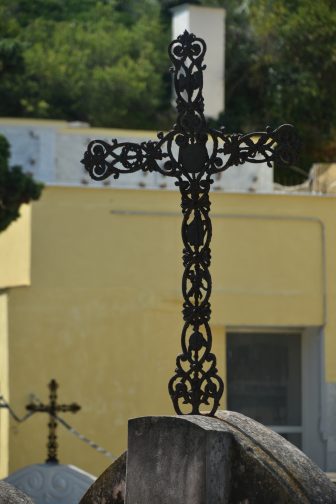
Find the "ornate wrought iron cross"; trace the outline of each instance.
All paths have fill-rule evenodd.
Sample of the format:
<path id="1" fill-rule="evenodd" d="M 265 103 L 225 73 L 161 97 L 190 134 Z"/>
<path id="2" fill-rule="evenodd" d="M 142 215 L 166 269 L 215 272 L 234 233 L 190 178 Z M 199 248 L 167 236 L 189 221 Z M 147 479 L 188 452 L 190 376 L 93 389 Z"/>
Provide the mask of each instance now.
<path id="1" fill-rule="evenodd" d="M 174 83 L 177 99 L 177 122 L 168 133 L 159 132 L 157 141 L 148 141 L 141 144 L 112 140 L 112 144 L 99 140 L 90 141 L 82 162 L 93 180 L 101 181 L 112 175 L 116 180 L 121 174 L 139 171 L 154 171 L 177 179 L 175 183 L 179 188 L 182 200 L 181 204 L 183 216 L 182 229 L 184 274 L 182 280 L 183 306 L 182 353 L 177 357 L 175 373 L 168 385 L 169 391 L 175 410 L 179 414 L 201 414 L 200 408 L 204 405 L 210 406 L 208 415 L 214 415 L 218 407 L 224 388 L 223 380 L 217 375 L 216 356 L 211 352 L 212 338 L 209 322 L 211 313 L 210 298 L 212 283 L 209 269 L 211 257 L 210 244 L 212 233 L 211 221 L 209 217 L 210 206 L 209 193 L 213 176 L 233 166 L 245 163 L 266 163 L 271 167 L 273 160 L 288 164 L 293 163 L 296 147 L 296 137 L 291 125 L 285 124 L 273 130 L 268 127 L 265 132 L 255 132 L 247 134 L 227 134 L 224 128 L 217 130 L 208 127 L 204 114 L 203 85 L 204 56 L 207 47 L 203 40 L 186 31 L 169 45 L 168 53 L 173 64 Z"/>
<path id="2" fill-rule="evenodd" d="M 49 421 L 48 425 L 49 429 L 47 446 L 48 450 L 48 456 L 46 462 L 49 463 L 58 463 L 57 452 L 58 447 L 56 430 L 57 428 L 57 422 L 55 415 L 59 412 L 70 412 L 74 413 L 78 412 L 81 408 L 77 403 L 72 403 L 68 405 L 62 404 L 57 404 L 57 390 L 59 386 L 56 380 L 52 379 L 48 385 L 50 392 L 49 398 L 50 400 L 49 404 L 37 403 L 31 403 L 26 406 L 26 409 L 34 413 L 38 412 L 49 413 Z"/>

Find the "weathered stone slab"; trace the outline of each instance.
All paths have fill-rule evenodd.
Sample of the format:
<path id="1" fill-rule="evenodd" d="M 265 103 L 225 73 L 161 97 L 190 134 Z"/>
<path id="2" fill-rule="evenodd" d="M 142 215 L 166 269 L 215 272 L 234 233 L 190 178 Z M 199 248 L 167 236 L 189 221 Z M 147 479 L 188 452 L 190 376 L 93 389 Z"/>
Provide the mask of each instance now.
<path id="1" fill-rule="evenodd" d="M 4 481 L 0 481 L 0 504 L 34 504 L 32 500 L 20 490 L 8 483 Z"/>
<path id="2" fill-rule="evenodd" d="M 127 496 L 125 501 L 126 457 L 125 453 L 101 475 L 83 498 L 80 504 L 161 504 L 220 504 L 224 502 L 230 504 L 336 504 L 336 485 L 305 455 L 282 437 L 255 421 L 235 412 L 221 411 L 213 418 L 196 416 L 190 417 L 152 417 L 135 419 L 129 422 L 129 451 L 127 463 Z"/>
<path id="3" fill-rule="evenodd" d="M 126 485 L 126 451 L 113 463 L 107 468 L 88 490 L 81 500 L 79 504 L 124 504 Z"/>
<path id="4" fill-rule="evenodd" d="M 324 473 L 302 452 L 282 437 L 259 423 L 241 414 L 228 411 L 219 411 L 216 415 L 234 438 L 232 453 L 231 479 L 232 485 L 230 496 L 230 504 L 237 504 L 242 502 L 250 504 L 336 504 L 336 487 Z"/>
<path id="5" fill-rule="evenodd" d="M 167 417 L 146 417 L 129 420 L 126 495 L 126 504 L 229 504 L 230 476 L 230 452 L 232 435 L 227 432 L 223 423 L 216 419 L 199 416 L 187 416 Z"/>

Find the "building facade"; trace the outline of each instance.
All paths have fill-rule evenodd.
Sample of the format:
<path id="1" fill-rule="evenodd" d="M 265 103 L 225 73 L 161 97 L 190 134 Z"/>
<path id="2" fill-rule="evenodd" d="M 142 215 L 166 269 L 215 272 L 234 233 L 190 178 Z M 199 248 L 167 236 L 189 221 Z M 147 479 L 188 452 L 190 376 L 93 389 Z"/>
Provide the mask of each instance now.
<path id="1" fill-rule="evenodd" d="M 166 386 L 174 372 L 176 355 L 180 352 L 182 252 L 180 202 L 179 192 L 165 181 L 136 174 L 105 185 L 92 183 L 84 174 L 80 160 L 89 138 L 149 138 L 152 133 L 97 131 L 48 122 L 29 123 L 1 120 L 0 130 L 9 137 L 13 146 L 13 161 L 41 174 L 48 155 L 47 175 L 39 176 L 47 183 L 41 199 L 32 205 L 31 233 L 22 237 L 22 247 L 14 243 L 5 256 L 13 258 L 16 250 L 29 249 L 31 277 L 6 293 L 8 301 L 7 326 L 9 385 L 3 387 L 16 413 L 23 415 L 32 394 L 46 401 L 46 384 L 54 377 L 60 384 L 60 402 L 79 402 L 83 409 L 76 415 L 63 417 L 75 428 L 117 456 L 127 447 L 127 418 L 145 415 L 174 414 Z M 215 183 L 211 196 L 213 227 L 212 256 L 212 327 L 219 371 L 227 386 L 221 407 L 238 410 L 266 424 L 299 446 L 325 470 L 334 471 L 336 467 L 336 316 L 333 308 L 336 300 L 336 231 L 334 223 L 336 198 L 326 195 L 274 193 L 268 178 L 273 171 L 261 165 L 254 173 L 234 167 Z M 13 420 L 9 429 L 3 421 L 7 412 L 2 410 L 2 442 L 9 442 L 9 471 L 44 460 L 47 418 L 38 414 L 19 426 Z M 59 425 L 60 462 L 75 464 L 97 476 L 111 461 L 78 440 Z M 16 149 L 15 134 L 35 142 L 35 146 Z M 0 254 L 4 254 L 3 242 L 19 221 L 0 236 Z M 43 150 L 36 137 L 44 138 L 47 133 L 49 137 L 49 149 Z"/>

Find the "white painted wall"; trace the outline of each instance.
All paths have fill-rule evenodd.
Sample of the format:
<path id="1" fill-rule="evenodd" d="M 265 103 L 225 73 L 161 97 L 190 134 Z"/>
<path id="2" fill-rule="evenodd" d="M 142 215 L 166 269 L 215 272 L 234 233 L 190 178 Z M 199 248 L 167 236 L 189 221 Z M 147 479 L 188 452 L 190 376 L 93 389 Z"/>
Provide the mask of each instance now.
<path id="1" fill-rule="evenodd" d="M 39 180 L 48 185 L 69 185 L 95 187 L 104 187 L 109 186 L 119 188 L 176 190 L 175 179 L 163 176 L 157 173 L 147 173 L 139 172 L 122 176 L 117 180 L 111 178 L 103 182 L 96 182 L 91 179 L 80 162 L 90 140 L 95 139 L 101 139 L 111 143 L 111 138 L 116 138 L 120 141 L 128 141 L 140 143 L 149 139 L 153 140 L 157 138 L 155 132 L 102 129 L 97 129 L 85 127 L 71 127 L 66 122 L 35 120 L 0 119 L 0 133 L 6 136 L 11 145 L 11 164 L 21 165 L 25 171 L 30 172 Z M 264 164 L 245 163 L 244 165 L 232 167 L 223 173 L 214 176 L 213 190 L 232 192 L 273 192 L 273 169 Z"/>

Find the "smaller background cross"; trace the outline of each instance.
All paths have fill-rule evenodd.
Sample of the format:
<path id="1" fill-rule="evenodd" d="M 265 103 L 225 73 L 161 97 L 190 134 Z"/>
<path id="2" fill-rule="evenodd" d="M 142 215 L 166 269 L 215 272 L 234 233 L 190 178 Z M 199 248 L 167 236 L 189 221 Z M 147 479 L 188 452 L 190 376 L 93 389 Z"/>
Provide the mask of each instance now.
<path id="1" fill-rule="evenodd" d="M 49 404 L 37 403 L 29 403 L 26 407 L 27 410 L 35 413 L 38 412 L 49 413 L 49 418 L 48 429 L 49 427 L 47 449 L 48 447 L 48 456 L 46 460 L 47 463 L 58 463 L 57 452 L 58 447 L 56 430 L 57 428 L 57 419 L 56 417 L 58 412 L 70 412 L 74 413 L 78 412 L 81 408 L 77 403 L 72 403 L 68 405 L 62 404 L 57 404 L 57 390 L 59 386 L 56 380 L 52 379 L 48 386 L 50 391 L 49 400 L 50 398 Z"/>

